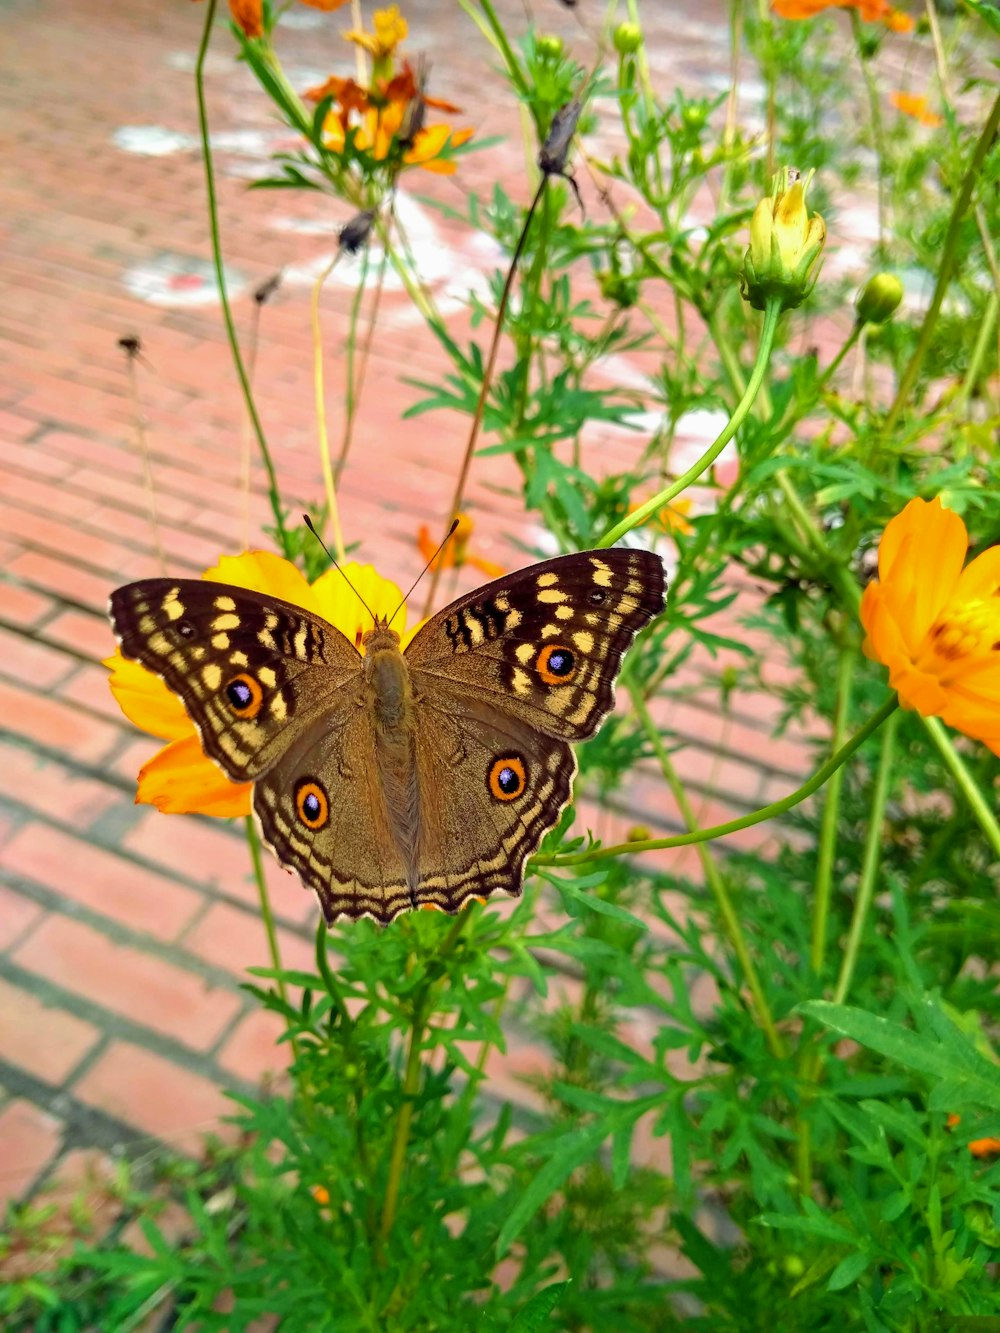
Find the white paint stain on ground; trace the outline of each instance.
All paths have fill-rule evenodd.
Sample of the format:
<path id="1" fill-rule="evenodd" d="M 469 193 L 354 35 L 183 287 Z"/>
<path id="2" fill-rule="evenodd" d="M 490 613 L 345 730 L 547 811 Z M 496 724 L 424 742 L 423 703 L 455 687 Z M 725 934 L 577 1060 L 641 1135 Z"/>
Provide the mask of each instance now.
<path id="1" fill-rule="evenodd" d="M 195 257 L 169 252 L 162 252 L 150 260 L 138 262 L 126 269 L 123 275 L 124 285 L 132 295 L 154 306 L 171 307 L 200 307 L 218 303 L 218 294 L 213 267 L 208 262 Z M 247 279 L 236 270 L 226 268 L 225 273 L 227 287 L 230 297 L 239 297 L 247 288 Z"/>

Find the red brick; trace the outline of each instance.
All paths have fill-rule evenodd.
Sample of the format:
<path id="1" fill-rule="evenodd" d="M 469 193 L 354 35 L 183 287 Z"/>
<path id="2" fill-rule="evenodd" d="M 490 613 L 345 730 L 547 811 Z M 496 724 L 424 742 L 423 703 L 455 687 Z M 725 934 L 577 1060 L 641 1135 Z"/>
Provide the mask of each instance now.
<path id="1" fill-rule="evenodd" d="M 46 448 L 42 441 L 27 443 L 17 443 L 0 437 L 0 460 L 7 464 L 12 464 L 18 468 L 52 480 L 65 478 L 72 470 L 72 464 L 65 459 L 53 456 Z"/>
<path id="2" fill-rule="evenodd" d="M 62 645 L 74 651 L 99 660 L 109 655 L 114 649 L 114 637 L 106 616 L 89 614 L 73 609 L 64 611 L 46 624 L 43 634 L 46 640 Z"/>
<path id="3" fill-rule="evenodd" d="M 0 794 L 47 816 L 58 816 L 60 821 L 85 828 L 109 809 L 127 799 L 117 789 L 97 780 L 81 776 L 65 766 L 14 743 L 0 741 Z M 58 799 L 54 803 L 54 793 L 58 793 Z"/>
<path id="4" fill-rule="evenodd" d="M 23 875 L 74 901 L 161 940 L 172 940 L 203 904 L 200 894 L 165 877 L 47 825 L 32 823 L 18 833 L 5 848 L 4 860 L 9 872 Z"/>
<path id="5" fill-rule="evenodd" d="M 237 995 L 210 985 L 194 973 L 128 945 L 119 945 L 93 928 L 67 918 L 50 915 L 14 953 L 16 962 L 91 1000 L 196 1049 L 208 1049 L 228 1025 L 241 1005 Z"/>
<path id="6" fill-rule="evenodd" d="M 251 980 L 241 972 L 249 966 L 272 966 L 263 923 L 258 912 L 248 912 L 224 903 L 215 903 L 184 937 L 182 942 L 185 949 L 210 963 L 240 976 L 240 980 Z M 280 928 L 277 934 L 282 965 L 285 969 L 315 971 L 314 948 L 312 942 Z"/>
<path id="7" fill-rule="evenodd" d="M 215 820 L 205 823 L 184 819 L 182 833 L 178 827 L 178 817 L 163 815 L 151 809 L 144 819 L 124 836 L 123 843 L 128 849 L 162 865 L 172 868 L 178 866 L 178 850 L 182 845 L 185 873 L 210 888 L 217 888 L 254 906 L 260 902 L 244 835 L 235 836 L 222 820 Z M 297 921 L 302 918 L 302 893 L 298 878 L 281 874 L 278 878 L 268 875 L 268 884 L 272 891 L 272 909 L 278 915 Z M 271 860 L 270 853 L 265 851 L 266 860 Z"/>
<path id="8" fill-rule="evenodd" d="M 106 611 L 109 596 L 115 580 L 82 569 L 76 564 L 32 549 L 8 564 L 8 572 L 29 585 L 36 585 L 61 598 L 91 607 L 102 613 Z"/>
<path id="9" fill-rule="evenodd" d="M 0 618 L 8 622 L 24 628 L 33 628 L 49 613 L 53 605 L 51 599 L 36 591 L 4 581 L 0 586 Z"/>
<path id="10" fill-rule="evenodd" d="M 53 699 L 27 691 L 0 680 L 0 714 L 6 727 L 30 740 L 85 762 L 100 762 L 116 742 L 120 732 L 107 721 L 84 715 L 77 709 Z"/>
<path id="11" fill-rule="evenodd" d="M 0 885 L 0 950 L 5 950 L 22 937 L 45 915 L 44 909 L 23 895 L 3 885 Z"/>
<path id="12" fill-rule="evenodd" d="M 59 690 L 59 697 L 106 717 L 114 723 L 124 723 L 126 719 L 109 687 L 109 674 L 107 669 L 98 663 L 78 664 L 75 674 Z M 104 655 L 110 655 L 114 650 L 114 641 L 109 628 Z"/>
<path id="13" fill-rule="evenodd" d="M 49 690 L 65 679 L 76 667 L 75 661 L 60 650 L 45 645 L 22 634 L 0 627 L 0 672 L 13 679 L 29 682 L 36 689 Z"/>
<path id="14" fill-rule="evenodd" d="M 97 1028 L 72 1014 L 58 1008 L 46 1006 L 30 992 L 0 979 L 0 1012 L 3 1016 L 2 1054 L 5 1060 L 54 1085 L 60 1085 L 101 1036 Z"/>
<path id="15" fill-rule="evenodd" d="M 259 1083 L 268 1076 L 286 1069 L 292 1058 L 291 1046 L 287 1041 L 278 1043 L 286 1028 L 283 1019 L 273 1011 L 258 1009 L 247 1015 L 217 1056 L 220 1066 L 237 1077 L 251 1083 Z"/>
<path id="16" fill-rule="evenodd" d="M 78 1097 L 138 1129 L 164 1141 L 177 1150 L 197 1154 L 204 1133 L 233 1133 L 220 1124 L 220 1117 L 234 1112 L 234 1105 L 212 1082 L 149 1051 L 125 1042 L 113 1043 L 73 1090 Z"/>
<path id="17" fill-rule="evenodd" d="M 18 1199 L 27 1192 L 58 1150 L 62 1133 L 61 1121 L 26 1100 L 16 1100 L 7 1104 L 0 1112 L 0 1141 L 3 1145 L 3 1168 L 0 1172 L 0 1203 Z"/>

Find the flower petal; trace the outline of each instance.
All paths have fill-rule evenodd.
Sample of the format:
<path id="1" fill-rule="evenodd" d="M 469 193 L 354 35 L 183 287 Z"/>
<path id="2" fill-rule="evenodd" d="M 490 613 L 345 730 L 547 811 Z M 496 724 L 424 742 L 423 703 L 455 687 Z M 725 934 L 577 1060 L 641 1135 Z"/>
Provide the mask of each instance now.
<path id="1" fill-rule="evenodd" d="M 320 615 L 312 587 L 293 563 L 271 552 L 255 550 L 244 552 L 236 556 L 222 556 L 216 565 L 205 571 L 202 577 L 206 580 L 231 584 L 249 590 L 285 600 Z"/>
<path id="2" fill-rule="evenodd" d="M 915 497 L 886 527 L 879 546 L 879 575 L 893 614 L 912 655 L 916 655 L 922 641 L 936 618 L 955 590 L 968 547 L 968 537 L 964 522 L 958 514 L 943 506 L 938 497 L 929 503 Z"/>
<path id="3" fill-rule="evenodd" d="M 175 741 L 163 748 L 143 766 L 139 773 L 136 802 L 153 804 L 163 813 L 199 813 L 220 817 L 233 817 L 250 814 L 252 785 L 231 783 L 211 759 L 207 759 L 196 734 L 187 739 Z"/>
<path id="4" fill-rule="evenodd" d="M 151 672 L 137 662 L 124 658 L 119 648 L 102 663 L 111 673 L 108 683 L 116 701 L 128 719 L 143 730 L 164 740 L 179 740 L 192 734 L 193 726 L 181 702 L 168 688 L 161 678 Z"/>
<path id="5" fill-rule="evenodd" d="M 379 575 L 373 566 L 349 562 L 342 566 L 343 574 L 334 568 L 326 570 L 311 587 L 316 613 L 340 630 L 361 652 L 363 635 L 373 628 L 372 614 L 385 618 L 400 610 L 393 618 L 393 629 L 402 634 L 406 619 L 406 610 L 398 584 Z"/>

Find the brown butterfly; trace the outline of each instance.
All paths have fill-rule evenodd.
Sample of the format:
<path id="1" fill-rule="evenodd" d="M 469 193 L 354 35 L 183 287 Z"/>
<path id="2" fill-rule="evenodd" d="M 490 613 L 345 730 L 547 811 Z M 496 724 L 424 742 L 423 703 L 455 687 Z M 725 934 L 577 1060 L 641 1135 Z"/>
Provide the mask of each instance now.
<path id="1" fill-rule="evenodd" d="M 254 782 L 253 804 L 266 840 L 281 863 L 317 892 L 326 919 L 369 916 L 384 925 L 406 910 L 430 903 L 454 914 L 470 897 L 521 893 L 524 864 L 569 801 L 576 764 L 569 742 L 592 736 L 613 706 L 615 677 L 632 638 L 664 607 L 665 581 L 660 557 L 642 550 L 610 549 L 560 556 L 496 580 L 452 603 L 425 624 L 401 653 L 397 634 L 380 618 L 364 637 L 364 655 L 334 626 L 290 603 L 233 586 L 197 580 L 146 579 L 120 588 L 111 597 L 111 617 L 123 653 L 157 674 L 182 699 L 206 750 L 233 782 Z"/>

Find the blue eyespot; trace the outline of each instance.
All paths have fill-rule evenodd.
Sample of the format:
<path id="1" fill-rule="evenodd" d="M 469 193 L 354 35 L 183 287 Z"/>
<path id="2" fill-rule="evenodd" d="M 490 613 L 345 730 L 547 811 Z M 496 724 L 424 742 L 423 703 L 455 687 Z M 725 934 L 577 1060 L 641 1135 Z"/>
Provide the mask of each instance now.
<path id="1" fill-rule="evenodd" d="M 234 708 L 245 709 L 251 703 L 253 695 L 250 687 L 245 680 L 235 680 L 228 687 L 226 693 Z"/>

